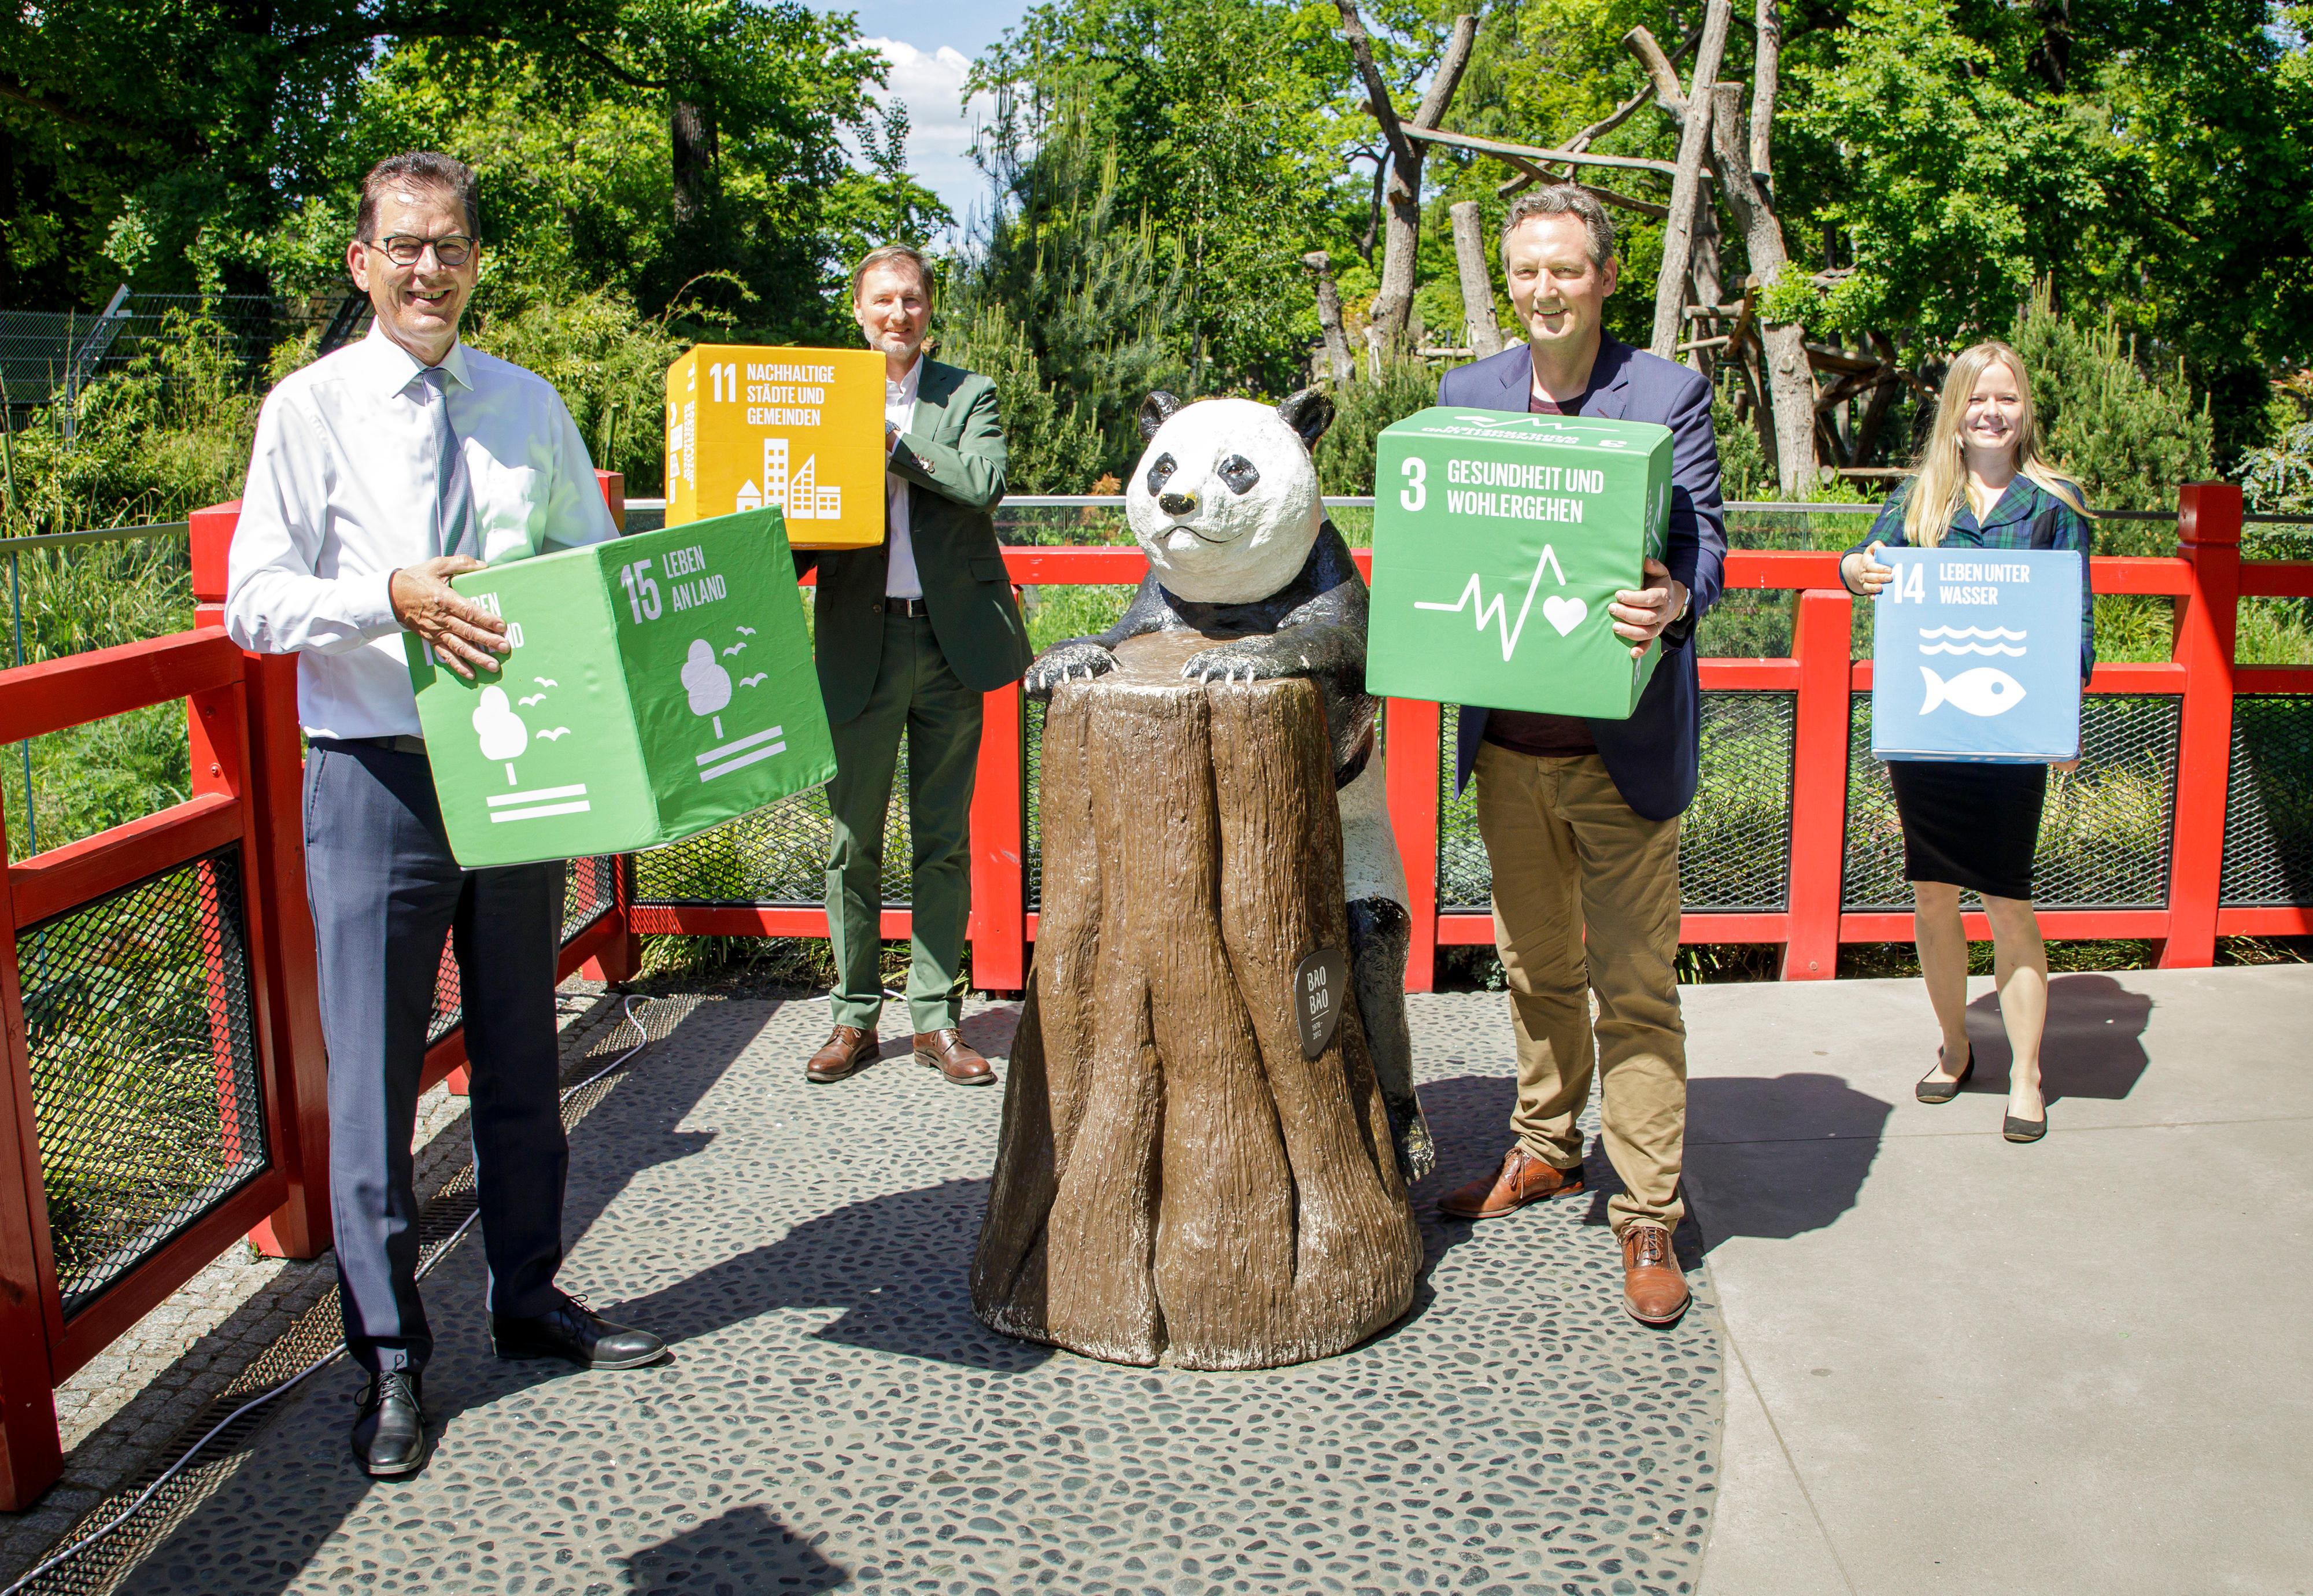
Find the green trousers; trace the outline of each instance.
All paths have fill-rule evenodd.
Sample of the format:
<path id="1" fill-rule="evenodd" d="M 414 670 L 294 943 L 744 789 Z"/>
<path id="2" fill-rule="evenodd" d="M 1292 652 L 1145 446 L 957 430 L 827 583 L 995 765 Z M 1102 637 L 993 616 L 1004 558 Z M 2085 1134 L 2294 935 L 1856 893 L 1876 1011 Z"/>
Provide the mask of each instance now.
<path id="1" fill-rule="evenodd" d="M 886 613 L 878 675 L 866 708 L 856 718 L 830 727 L 838 771 L 829 789 L 833 826 L 825 895 L 838 982 L 830 1000 L 834 1024 L 875 1028 L 884 996 L 878 968 L 884 827 L 902 735 L 908 745 L 912 939 L 907 995 L 913 1032 L 928 1033 L 958 1025 L 963 991 L 962 963 L 970 908 L 969 824 L 982 723 L 983 694 L 964 685 L 947 663 L 928 618 Z"/>

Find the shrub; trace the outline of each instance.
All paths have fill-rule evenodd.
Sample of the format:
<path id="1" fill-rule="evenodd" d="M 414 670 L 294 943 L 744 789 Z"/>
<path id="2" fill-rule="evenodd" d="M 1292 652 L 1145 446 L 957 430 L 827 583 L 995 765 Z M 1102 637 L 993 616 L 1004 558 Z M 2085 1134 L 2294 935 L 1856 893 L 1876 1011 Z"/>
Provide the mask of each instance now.
<path id="1" fill-rule="evenodd" d="M 2133 339 L 2124 340 L 2110 317 L 2099 327 L 2085 327 L 2054 312 L 2045 283 L 2018 315 L 2010 339 L 2031 370 L 2034 402 L 2049 454 L 2083 483 L 2092 509 L 2172 509 L 2179 483 L 2210 479 L 2213 429 L 2205 401 L 2195 408 L 2182 366 L 2150 375 L 2138 363 Z M 2168 552 L 2171 535 L 2157 523 L 2105 522 L 2099 528 L 2099 551 L 2108 553 Z"/>
<path id="2" fill-rule="evenodd" d="M 1360 377 L 1330 390 L 1337 410 L 1334 421 L 1317 446 L 1316 458 L 1321 492 L 1330 496 L 1373 495 L 1376 439 L 1388 426 L 1436 402 L 1439 371 L 1423 361 L 1407 357 L 1386 364 L 1377 376 Z"/>

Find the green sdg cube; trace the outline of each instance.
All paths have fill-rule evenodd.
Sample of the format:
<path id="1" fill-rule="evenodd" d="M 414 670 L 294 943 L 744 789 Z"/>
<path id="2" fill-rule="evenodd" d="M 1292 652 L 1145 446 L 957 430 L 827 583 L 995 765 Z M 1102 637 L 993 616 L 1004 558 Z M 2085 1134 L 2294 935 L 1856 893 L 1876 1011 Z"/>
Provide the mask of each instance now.
<path id="1" fill-rule="evenodd" d="M 505 620 L 513 647 L 497 675 L 468 679 L 438 664 L 415 635 L 405 639 L 435 781 L 453 854 L 463 867 L 482 868 L 632 850 L 675 841 L 832 778 L 834 760 L 782 515 L 769 507 L 496 567 L 453 578 L 456 591 Z"/>
<path id="2" fill-rule="evenodd" d="M 1672 432 L 1652 423 L 1430 408 L 1390 426 L 1378 438 L 1367 683 L 1369 691 L 1389 696 L 1609 719 L 1628 719 L 1656 666 L 1658 644 L 1634 661 L 1606 610 L 1614 592 L 1641 586 L 1643 559 L 1663 557 L 1671 492 Z"/>

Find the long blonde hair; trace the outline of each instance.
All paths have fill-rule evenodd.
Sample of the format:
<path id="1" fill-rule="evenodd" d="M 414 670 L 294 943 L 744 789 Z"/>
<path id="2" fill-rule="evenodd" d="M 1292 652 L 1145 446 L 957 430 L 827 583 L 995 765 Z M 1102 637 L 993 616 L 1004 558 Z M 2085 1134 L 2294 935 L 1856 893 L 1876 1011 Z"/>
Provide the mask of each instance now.
<path id="1" fill-rule="evenodd" d="M 2016 378 L 2022 401 L 2016 444 L 2016 472 L 2084 516 L 2089 515 L 2078 485 L 2054 469 L 2043 456 L 2027 370 L 2017 351 L 2003 341 L 1985 340 L 1966 349 L 1952 362 L 1943 385 L 1931 432 L 1921 454 L 1904 516 L 1905 539 L 1915 547 L 1937 547 L 1960 511 L 1967 506 L 1967 476 L 1961 438 L 1967 406 L 1983 373 L 1993 365 L 2005 365 Z"/>

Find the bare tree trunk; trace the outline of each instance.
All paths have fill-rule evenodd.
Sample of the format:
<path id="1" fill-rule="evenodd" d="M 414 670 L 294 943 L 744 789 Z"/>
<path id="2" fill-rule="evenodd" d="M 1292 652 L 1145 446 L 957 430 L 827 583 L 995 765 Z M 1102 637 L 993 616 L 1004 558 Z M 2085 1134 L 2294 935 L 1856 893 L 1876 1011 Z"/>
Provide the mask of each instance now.
<path id="1" fill-rule="evenodd" d="M 1368 316 L 1385 357 L 1404 348 L 1416 279 L 1423 146 L 1405 135 L 1372 54 L 1370 40 L 1353 0 L 1336 0 L 1344 29 L 1368 93 L 1368 107 L 1382 128 L 1391 157 L 1385 193 L 1383 260 L 1378 288 Z M 1473 15 L 1457 15 L 1444 52 L 1412 122 L 1417 128 L 1436 128 L 1448 109 L 1471 56 L 1476 27 Z"/>
<path id="2" fill-rule="evenodd" d="M 1322 706 L 1307 681 L 1202 685 L 1182 681 L 1180 661 L 1207 640 L 1192 632 L 1129 642 L 1116 672 L 1057 691 L 1046 719 L 1041 812 L 1050 892 L 1009 1068 L 996 1169 L 971 1276 L 973 1311 L 999 1332 L 1117 1362 L 1214 1369 L 1266 1368 L 1341 1353 L 1395 1321 L 1412 1303 L 1423 1255 L 1357 1008 L 1347 1001 L 1323 1051 L 1308 1057 L 1296 1019 L 1297 966 L 1314 950 L 1347 950 L 1340 822 Z"/>
<path id="3" fill-rule="evenodd" d="M 1779 482 L 1786 498 L 1812 493 L 1816 481 L 1814 388 L 1801 327 L 1762 320 L 1760 330 L 1773 419 Z M 1737 148 L 1735 133 L 1739 119 L 1741 87 L 1729 84 L 1714 91 L 1718 110 L 1713 120 L 1726 197 L 1738 225 L 1744 230 L 1752 268 L 1763 289 L 1772 286 L 1789 261 L 1780 222 L 1752 173 L 1746 151 Z"/>
<path id="4" fill-rule="evenodd" d="M 1778 0 L 1757 0 L 1753 94 L 1750 119 L 1750 167 L 1763 179 L 1772 176 L 1772 128 L 1779 80 L 1779 63 L 1781 26 Z"/>
<path id="5" fill-rule="evenodd" d="M 1719 249 L 1721 234 L 1716 207 L 1705 194 L 1698 207 L 1689 274 L 1693 304 L 1717 305 L 1722 302 L 1722 283 Z M 1709 380 L 1713 375 L 1713 352 L 1703 348 L 1689 351 L 1690 366 Z M 1704 323 L 1695 323 L 1693 337 L 1699 339 L 1705 332 Z"/>
<path id="6" fill-rule="evenodd" d="M 1506 344 L 1495 313 L 1494 292 L 1488 251 L 1483 241 L 1480 206 L 1474 201 L 1464 201 L 1450 207 L 1460 286 L 1464 309 L 1464 335 L 1476 357 L 1483 358 L 1500 352 Z"/>
<path id="7" fill-rule="evenodd" d="M 1335 384 L 1349 383 L 1354 376 L 1354 363 L 1343 326 L 1341 304 L 1326 251 L 1317 251 L 1306 254 L 1301 260 L 1314 276 L 1316 304 L 1331 375 Z"/>
<path id="8" fill-rule="evenodd" d="M 1693 234 L 1702 188 L 1702 171 L 1711 139 L 1711 108 L 1716 102 L 1713 93 L 1729 23 L 1732 0 L 1710 0 L 1687 101 L 1690 111 L 1683 127 L 1665 239 L 1663 260 L 1658 276 L 1651 344 L 1652 352 L 1664 359 L 1675 358 L 1684 316 Z"/>

